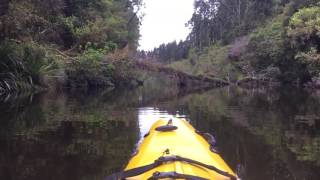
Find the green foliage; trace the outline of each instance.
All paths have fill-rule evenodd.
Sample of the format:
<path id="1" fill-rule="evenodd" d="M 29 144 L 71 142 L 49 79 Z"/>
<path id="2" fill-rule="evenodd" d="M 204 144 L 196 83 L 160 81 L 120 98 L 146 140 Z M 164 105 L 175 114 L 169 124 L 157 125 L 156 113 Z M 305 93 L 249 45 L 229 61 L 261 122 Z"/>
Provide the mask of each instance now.
<path id="1" fill-rule="evenodd" d="M 43 83 L 42 80 L 45 75 L 59 69 L 58 64 L 63 67 L 67 67 L 67 75 L 71 75 L 71 79 L 82 79 L 85 83 L 92 80 L 94 85 L 101 81 L 109 83 L 116 69 L 111 62 L 106 62 L 102 60 L 105 55 L 128 45 L 131 48 L 136 48 L 139 35 L 140 18 L 138 17 L 137 12 L 142 4 L 141 0 L 11 0 L 6 8 L 7 11 L 0 16 L 0 42 L 3 43 L 9 39 L 20 44 L 1 45 L 2 60 L 2 68 L 7 69 L 1 72 L 1 76 L 13 76 L 20 81 L 25 81 L 39 85 Z M 82 72 L 87 73 L 88 79 L 83 79 Z M 61 70 L 59 75 L 55 74 L 55 76 L 60 76 L 64 72 Z M 78 78 L 74 77 L 77 75 L 81 76 Z M 96 82 L 94 77 L 98 77 Z"/>
<path id="2" fill-rule="evenodd" d="M 125 85 L 130 85 L 128 86 L 134 85 L 132 86 L 136 85 L 136 79 L 139 79 L 140 76 L 144 76 L 143 75 L 141 72 L 141 70 L 137 69 L 134 68 L 134 64 L 132 62 L 125 59 L 121 60 L 120 60 L 113 62 L 113 66 L 116 67 L 114 72 L 114 78 L 116 82 L 116 85 L 120 86 Z"/>
<path id="3" fill-rule="evenodd" d="M 296 43 L 296 41 L 287 36 L 287 29 L 285 25 L 285 22 L 287 18 L 286 11 L 285 13 L 277 16 L 271 22 L 267 23 L 264 27 L 258 28 L 255 32 L 251 34 L 251 39 L 248 48 L 247 53 L 241 58 L 250 60 L 250 63 L 253 68 L 254 72 L 260 74 L 270 74 L 269 71 L 271 69 L 278 68 L 280 71 L 279 76 L 271 77 L 282 81 L 286 83 L 304 83 L 310 79 L 310 73 L 306 68 L 305 64 L 302 59 L 302 57 L 306 57 L 290 45 Z M 299 57 L 299 61 L 295 60 L 295 56 Z"/>
<path id="4" fill-rule="evenodd" d="M 311 76 L 316 77 L 320 77 L 320 54 L 315 48 L 311 48 L 308 52 L 299 52 L 295 57 L 296 61 L 297 59 L 299 63 L 306 64 L 307 66 L 308 71 Z"/>
<path id="5" fill-rule="evenodd" d="M 191 28 L 191 32 L 189 35 L 194 47 L 201 49 L 219 41 L 223 42 L 225 44 L 231 43 L 235 38 L 241 36 L 246 35 L 252 31 L 255 28 L 264 23 L 267 18 L 269 18 L 281 2 L 277 1 L 263 0 L 243 0 L 231 1 L 209 0 L 196 0 L 194 4 L 194 13 L 188 24 Z"/>
<path id="6" fill-rule="evenodd" d="M 190 47 L 190 43 L 187 41 L 181 41 L 178 43 L 175 41 L 173 41 L 173 42 L 165 44 L 161 44 L 158 48 L 154 48 L 154 50 L 150 52 L 147 52 L 141 51 L 139 55 L 140 55 L 140 58 L 148 58 L 155 59 L 160 62 L 165 63 L 170 63 L 174 61 L 177 61 L 182 59 L 186 59 L 188 56 L 189 51 Z"/>
<path id="7" fill-rule="evenodd" d="M 285 56 L 285 30 L 282 24 L 281 19 L 275 19 L 263 27 L 258 29 L 251 35 L 251 39 L 248 48 L 249 53 L 248 53 L 246 58 L 250 59 L 252 67 L 258 72 L 267 68 L 270 66 L 273 66 L 280 63 L 280 62 Z"/>
<path id="8" fill-rule="evenodd" d="M 190 52 L 189 58 L 181 61 L 175 62 L 167 66 L 190 74 L 197 75 L 207 76 L 224 79 L 228 81 L 234 81 L 241 78 L 242 75 L 239 69 L 232 61 L 227 60 L 228 53 L 230 46 L 221 46 L 218 45 L 209 47 L 204 51 L 200 53 L 195 49 L 191 49 Z"/>
<path id="9" fill-rule="evenodd" d="M 287 34 L 290 40 L 290 43 L 294 49 L 295 53 L 295 58 L 297 61 L 299 63 L 307 66 L 307 70 L 310 75 L 314 77 L 320 77 L 320 42 L 320 9 L 319 5 L 314 7 L 306 8 L 301 9 L 290 18 L 289 26 L 288 27 Z"/>
<path id="10" fill-rule="evenodd" d="M 62 19 L 63 24 L 68 32 L 70 32 L 74 42 L 81 47 L 81 46 L 85 46 L 88 42 L 95 44 L 96 47 L 100 48 L 106 45 L 106 42 L 114 41 L 117 46 L 123 46 L 128 43 L 128 33 L 126 25 L 126 20 L 120 17 L 116 17 L 112 16 L 104 20 L 102 17 L 97 17 L 93 20 L 88 20 L 82 23 L 80 17 L 70 16 Z"/>
<path id="11" fill-rule="evenodd" d="M 96 49 L 89 47 L 78 57 L 79 60 L 74 62 L 66 67 L 66 72 L 68 79 L 68 86 L 73 87 L 84 87 L 86 88 L 92 86 L 92 87 L 109 86 L 113 86 L 113 78 L 112 80 L 114 74 L 115 68 L 112 64 L 103 61 L 105 55 L 107 51 L 106 49 Z"/>
<path id="12" fill-rule="evenodd" d="M 98 49 L 92 48 L 89 44 L 82 54 L 77 57 L 78 60 L 74 61 L 66 67 L 67 85 L 69 87 L 75 88 L 82 87 L 80 88 L 101 87 L 128 85 L 132 85 L 132 82 L 137 78 L 138 74 L 134 69 L 134 68 L 129 60 L 125 59 L 109 61 L 105 55 L 105 54 L 116 46 L 112 43 L 108 43 L 109 45 L 102 49 Z"/>
<path id="13" fill-rule="evenodd" d="M 51 53 L 50 52 L 46 52 L 48 51 L 43 47 L 36 44 L 29 43 L 31 44 L 23 44 L 21 48 L 22 48 L 21 51 L 16 58 L 18 59 L 22 59 L 23 60 L 25 65 L 26 71 L 32 78 L 32 79 L 36 81 L 36 83 L 40 83 L 40 78 L 46 75 L 51 73 L 53 69 L 54 70 L 58 68 L 58 64 L 56 63 L 54 58 L 47 54 Z"/>
<path id="14" fill-rule="evenodd" d="M 0 56 L 1 60 L 0 65 L 0 85 L 4 90 L 4 86 L 11 91 L 19 89 L 19 84 L 23 84 L 23 86 L 30 85 L 30 87 L 36 84 L 42 84 L 42 80 L 41 78 L 52 73 L 52 71 L 58 68 L 58 64 L 53 57 L 48 55 L 51 52 L 47 52 L 45 48 L 37 44 L 33 43 L 26 43 L 18 44 L 14 42 L 7 41 L 0 43 Z"/>
<path id="15" fill-rule="evenodd" d="M 88 65 L 94 63 L 92 64 L 96 64 L 100 63 L 106 52 L 106 50 L 104 49 L 97 49 L 89 48 L 87 49 L 81 54 L 79 58 L 80 62 L 84 63 L 84 64 L 88 63 Z"/>
<path id="16" fill-rule="evenodd" d="M 309 46 L 308 45 L 307 43 L 311 43 L 315 39 L 319 39 L 320 37 L 320 7 L 313 7 L 309 8 L 304 8 L 300 10 L 291 17 L 289 24 L 288 31 L 287 30 L 288 35 L 291 39 L 291 43 L 298 46 L 305 45 Z"/>
<path id="17" fill-rule="evenodd" d="M 216 0 L 196 0 L 194 5 L 195 9 L 194 13 L 188 24 L 192 28 L 188 40 L 193 47 L 199 49 L 202 54 L 206 54 L 210 56 L 210 53 L 207 49 L 217 44 L 228 44 L 233 43 L 229 57 L 218 58 L 219 54 L 224 54 L 219 52 L 211 55 L 215 59 L 224 59 L 218 62 L 225 62 L 216 65 L 215 70 L 204 71 L 204 73 L 223 75 L 225 78 L 246 76 L 250 76 L 280 80 L 284 82 L 299 82 L 303 83 L 311 79 L 309 75 L 314 76 L 319 73 L 319 67 L 318 62 L 320 47 L 319 43 L 320 15 L 318 0 L 276 0 L 271 1 L 257 0 L 222 1 Z M 194 72 L 204 60 L 203 56 L 194 57 L 194 53 L 192 58 L 189 58 L 190 63 L 175 63 L 173 67 Z M 250 36 L 249 44 L 237 47 L 236 43 L 242 38 Z M 232 75 L 228 72 L 238 72 Z M 208 66 L 200 69 L 204 69 L 211 66 Z M 228 61 L 231 57 L 232 62 Z"/>

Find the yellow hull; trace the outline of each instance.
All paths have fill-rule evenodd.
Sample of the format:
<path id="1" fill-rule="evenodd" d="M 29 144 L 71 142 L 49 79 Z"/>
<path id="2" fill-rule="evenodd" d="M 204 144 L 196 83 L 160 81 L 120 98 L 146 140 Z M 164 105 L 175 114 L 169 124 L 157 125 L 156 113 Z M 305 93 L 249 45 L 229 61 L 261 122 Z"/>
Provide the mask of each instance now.
<path id="1" fill-rule="evenodd" d="M 174 119 L 171 125 L 177 127 L 177 129 L 164 132 L 155 130 L 158 127 L 163 127 L 168 124 L 168 120 L 158 120 L 151 128 L 149 134 L 145 138 L 138 149 L 138 152 L 132 157 L 125 170 L 126 171 L 151 164 L 160 157 L 178 156 L 194 160 L 201 163 L 212 166 L 233 176 L 237 176 L 235 174 L 224 161 L 219 154 L 210 151 L 210 145 L 207 140 L 197 133 L 193 127 L 185 120 Z M 131 180 L 146 180 L 154 175 L 155 172 L 173 172 L 181 174 L 194 176 L 212 180 L 227 180 L 231 178 L 220 174 L 213 170 L 197 165 L 183 161 L 173 161 L 164 163 L 148 171 L 134 177 L 125 178 Z"/>

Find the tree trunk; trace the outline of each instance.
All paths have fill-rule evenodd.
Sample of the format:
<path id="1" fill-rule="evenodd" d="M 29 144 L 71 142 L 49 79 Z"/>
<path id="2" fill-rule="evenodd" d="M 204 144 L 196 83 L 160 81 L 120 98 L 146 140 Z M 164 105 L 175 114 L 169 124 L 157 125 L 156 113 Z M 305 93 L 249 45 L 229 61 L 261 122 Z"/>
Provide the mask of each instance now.
<path id="1" fill-rule="evenodd" d="M 238 10 L 239 22 L 239 26 L 241 23 L 241 0 L 238 0 Z"/>
<path id="2" fill-rule="evenodd" d="M 73 1 L 71 0 L 64 0 L 65 7 L 64 10 L 65 15 L 68 17 L 73 15 L 73 8 L 72 10 L 73 6 Z"/>
<path id="3" fill-rule="evenodd" d="M 7 13 L 9 4 L 9 0 L 0 0 L 0 16 L 1 16 Z"/>

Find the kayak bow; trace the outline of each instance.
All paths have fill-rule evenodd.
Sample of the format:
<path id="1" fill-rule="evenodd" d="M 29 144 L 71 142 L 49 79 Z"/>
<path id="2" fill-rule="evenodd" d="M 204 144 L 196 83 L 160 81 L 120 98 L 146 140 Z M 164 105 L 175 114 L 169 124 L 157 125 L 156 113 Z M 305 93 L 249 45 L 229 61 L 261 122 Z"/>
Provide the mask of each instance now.
<path id="1" fill-rule="evenodd" d="M 214 140 L 213 136 L 202 134 L 195 130 L 187 121 L 179 119 L 172 120 L 159 120 L 153 124 L 149 132 L 145 136 L 143 141 L 123 172 L 118 174 L 116 179 L 140 180 L 157 179 L 177 179 L 200 180 L 234 180 L 238 179 L 234 172 L 231 170 L 221 157 L 214 149 L 215 140 Z"/>

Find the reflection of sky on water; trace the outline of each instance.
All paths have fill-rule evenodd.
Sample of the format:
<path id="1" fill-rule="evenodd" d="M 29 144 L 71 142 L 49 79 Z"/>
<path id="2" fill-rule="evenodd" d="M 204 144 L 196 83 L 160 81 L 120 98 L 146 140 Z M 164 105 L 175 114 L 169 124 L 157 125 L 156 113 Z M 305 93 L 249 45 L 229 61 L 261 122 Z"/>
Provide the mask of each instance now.
<path id="1" fill-rule="evenodd" d="M 177 110 L 176 114 L 171 114 L 166 111 L 160 110 L 158 108 L 152 107 L 143 107 L 138 109 L 139 113 L 138 114 L 138 118 L 140 133 L 140 139 L 148 132 L 151 127 L 153 123 L 160 119 L 167 119 L 182 118 L 186 119 L 186 115 L 180 114 Z"/>

